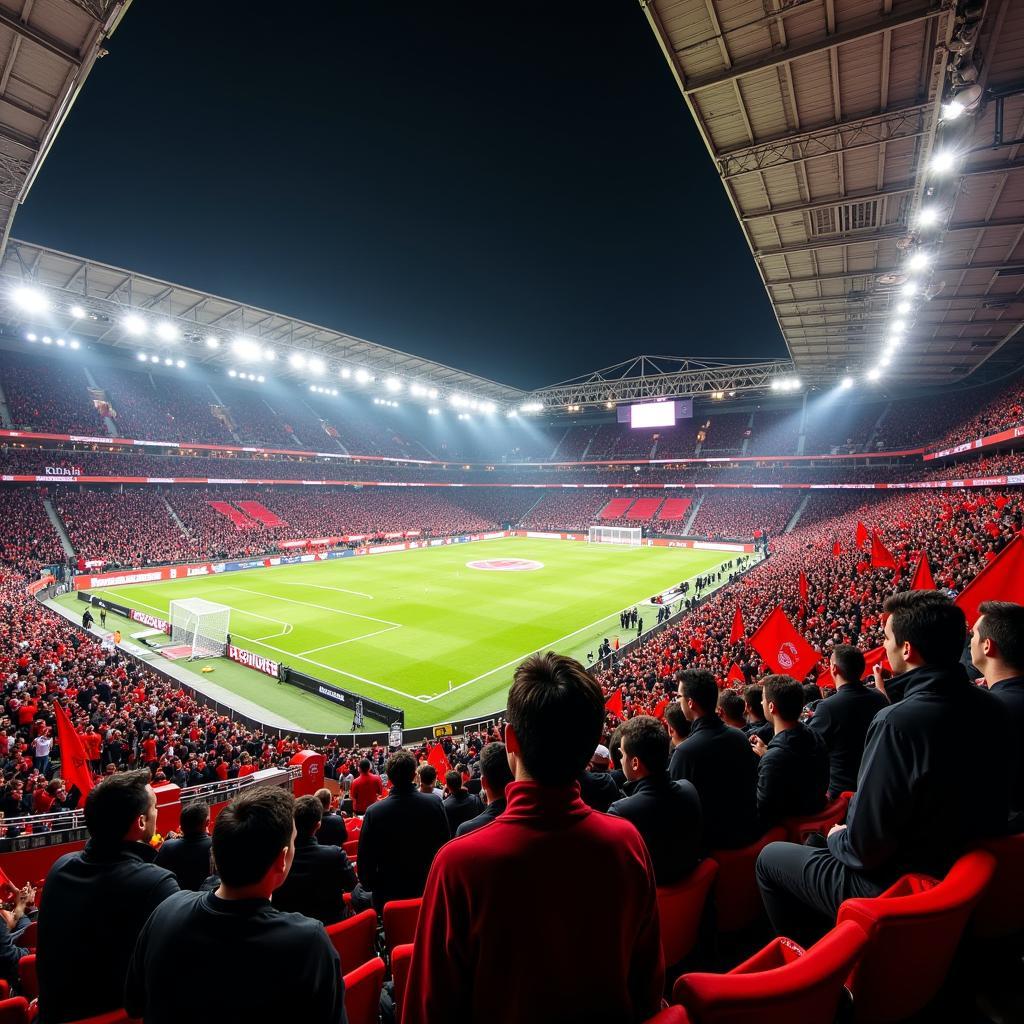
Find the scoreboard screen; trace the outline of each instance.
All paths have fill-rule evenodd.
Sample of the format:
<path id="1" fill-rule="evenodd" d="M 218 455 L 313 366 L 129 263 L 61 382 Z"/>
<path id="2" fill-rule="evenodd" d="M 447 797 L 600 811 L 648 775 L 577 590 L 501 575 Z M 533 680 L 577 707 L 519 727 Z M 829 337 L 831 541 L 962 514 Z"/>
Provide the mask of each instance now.
<path id="1" fill-rule="evenodd" d="M 618 422 L 627 423 L 633 428 L 644 429 L 675 426 L 677 419 L 692 418 L 692 399 L 677 399 L 620 406 L 617 411 Z"/>

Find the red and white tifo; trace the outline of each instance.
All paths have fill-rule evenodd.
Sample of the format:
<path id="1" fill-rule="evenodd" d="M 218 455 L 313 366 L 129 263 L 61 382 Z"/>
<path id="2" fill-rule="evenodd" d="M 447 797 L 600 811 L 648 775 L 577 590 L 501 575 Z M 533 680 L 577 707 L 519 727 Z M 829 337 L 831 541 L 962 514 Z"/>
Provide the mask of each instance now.
<path id="1" fill-rule="evenodd" d="M 466 563 L 467 567 L 485 571 L 512 572 L 535 571 L 543 568 L 544 563 L 535 560 L 518 558 L 496 558 L 470 561 Z"/>

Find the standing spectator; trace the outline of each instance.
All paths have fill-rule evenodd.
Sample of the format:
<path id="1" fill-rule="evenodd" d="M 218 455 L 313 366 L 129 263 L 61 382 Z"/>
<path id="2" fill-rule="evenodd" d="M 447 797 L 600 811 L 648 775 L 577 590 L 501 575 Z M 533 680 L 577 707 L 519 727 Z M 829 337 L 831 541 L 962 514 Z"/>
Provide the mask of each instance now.
<path id="1" fill-rule="evenodd" d="M 379 776 L 371 772 L 371 761 L 364 757 L 359 763 L 359 773 L 356 779 L 352 782 L 350 791 L 353 809 L 353 813 L 358 816 L 364 815 L 367 809 L 383 795 L 383 785 Z"/>
<path id="2" fill-rule="evenodd" d="M 486 805 L 481 813 L 458 826 L 456 836 L 463 836 L 493 821 L 503 813 L 507 805 L 506 788 L 514 779 L 510 768 L 504 743 L 493 742 L 485 745 L 480 753 L 481 785 L 487 799 Z"/>
<path id="3" fill-rule="evenodd" d="M 212 841 L 208 831 L 210 813 L 207 805 L 199 800 L 183 806 L 180 817 L 181 837 L 167 839 L 158 850 L 155 863 L 173 873 L 181 890 L 198 891 L 207 877 L 211 875 L 211 858 Z"/>
<path id="4" fill-rule="evenodd" d="M 763 691 L 760 684 L 748 684 L 744 689 L 743 694 L 748 724 L 745 731 L 748 736 L 755 735 L 766 744 L 770 742 L 774 734 L 773 726 L 765 717 L 763 705 Z"/>
<path id="5" fill-rule="evenodd" d="M 346 1024 L 343 981 L 338 957 L 320 922 L 275 908 L 270 899 L 288 876 L 294 851 L 293 797 L 283 789 L 267 786 L 247 789 L 219 814 L 214 828 L 213 849 L 221 880 L 216 891 L 179 893 L 163 903 L 149 919 L 137 941 L 124 990 L 124 1005 L 130 1017 L 143 1017 L 147 1024 L 177 1024 L 195 1016 L 197 1007 L 221 1007 L 214 1016 L 233 1021 L 302 1021 L 306 1024 Z M 226 995 L 225 978 L 254 978 L 254 983 L 234 986 Z M 182 977 L 182 955 L 188 958 L 187 976 Z"/>
<path id="6" fill-rule="evenodd" d="M 32 740 L 33 754 L 33 767 L 44 776 L 49 772 L 49 764 L 53 741 L 48 728 L 43 726 L 41 732 Z"/>
<path id="7" fill-rule="evenodd" d="M 146 770 L 110 775 L 91 790 L 85 801 L 85 822 L 91 838 L 83 851 L 59 857 L 47 875 L 38 921 L 38 971 L 40 1018 L 42 1024 L 62 1024 L 121 1008 L 125 978 L 134 943 L 152 910 L 179 889 L 172 873 L 153 864 L 157 852 L 149 845 L 156 827 L 156 799 Z"/>
<path id="8" fill-rule="evenodd" d="M 437 772 L 433 765 L 425 762 L 418 766 L 417 771 L 418 787 L 420 792 L 435 796 L 443 800 L 444 796 L 443 792 L 440 788 L 436 786 Z"/>
<path id="9" fill-rule="evenodd" d="M 745 710 L 745 703 L 742 696 L 734 690 L 724 688 L 719 695 L 717 710 L 719 716 L 726 725 L 745 732 L 747 724 L 744 716 Z"/>
<path id="10" fill-rule="evenodd" d="M 480 799 L 463 788 L 462 776 L 459 772 L 453 770 L 446 773 L 446 783 L 449 795 L 445 798 L 443 804 L 448 823 L 450 835 L 455 835 L 461 824 L 477 816 L 483 809 Z"/>
<path id="11" fill-rule="evenodd" d="M 509 695 L 505 741 L 516 782 L 509 786 L 507 810 L 491 824 L 445 846 L 437 856 L 424 894 L 403 1008 L 403 1024 L 431 1024 L 448 1019 L 510 1024 L 529 1020 L 641 1022 L 658 1011 L 661 1003 L 664 975 L 653 868 L 642 838 L 629 823 L 591 810 L 580 799 L 577 778 L 591 757 L 604 721 L 604 697 L 598 684 L 572 659 L 549 653 L 532 657 L 518 667 Z M 539 892 L 556 893 L 554 902 L 536 899 Z"/>
<path id="12" fill-rule="evenodd" d="M 622 795 L 608 771 L 610 760 L 610 751 L 602 744 L 598 744 L 587 767 L 580 773 L 578 779 L 582 800 L 594 810 L 606 812 L 613 802 Z"/>
<path id="13" fill-rule="evenodd" d="M 316 833 L 317 842 L 321 845 L 331 845 L 341 847 L 348 840 L 348 832 L 345 820 L 339 813 L 331 810 L 332 798 L 330 790 L 321 787 L 314 795 L 320 802 L 323 812 L 320 828 Z"/>

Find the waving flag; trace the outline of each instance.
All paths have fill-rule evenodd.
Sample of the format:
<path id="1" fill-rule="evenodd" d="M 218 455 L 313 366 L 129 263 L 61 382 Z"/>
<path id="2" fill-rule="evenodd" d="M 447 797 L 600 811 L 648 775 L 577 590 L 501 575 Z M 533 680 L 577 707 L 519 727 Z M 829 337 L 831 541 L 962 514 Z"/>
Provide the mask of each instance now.
<path id="1" fill-rule="evenodd" d="M 428 750 L 427 760 L 435 769 L 439 779 L 444 780 L 451 767 L 449 760 L 442 745 L 439 742 Z"/>
<path id="2" fill-rule="evenodd" d="M 981 603 L 990 600 L 1000 600 L 1024 603 L 1024 534 L 1018 534 L 974 579 L 958 596 L 955 603 L 964 611 L 969 627 L 973 625 L 979 616 L 978 607 Z"/>
<path id="3" fill-rule="evenodd" d="M 742 686 L 746 685 L 746 678 L 743 673 L 737 665 L 733 663 L 730 668 L 726 681 L 728 687 Z"/>
<path id="4" fill-rule="evenodd" d="M 890 568 L 895 570 L 897 566 L 895 559 L 891 553 L 884 545 L 877 531 L 873 531 L 871 538 L 871 564 L 873 568 Z"/>
<path id="5" fill-rule="evenodd" d="M 801 682 L 819 661 L 820 656 L 792 625 L 781 608 L 777 606 L 751 636 L 749 642 L 773 671 L 789 675 Z"/>
<path id="6" fill-rule="evenodd" d="M 625 712 L 623 702 L 622 689 L 618 689 L 606 700 L 605 707 L 608 712 L 614 715 L 620 720 L 625 719 Z"/>
<path id="7" fill-rule="evenodd" d="M 743 641 L 745 634 L 745 625 L 740 607 L 737 605 L 735 611 L 729 640 L 730 644 L 734 644 Z"/>
<path id="8" fill-rule="evenodd" d="M 869 535 L 865 525 L 858 520 L 856 528 L 856 544 L 858 548 L 862 548 L 869 539 Z"/>
<path id="9" fill-rule="evenodd" d="M 937 590 L 926 555 L 922 552 L 912 578 L 910 588 L 912 590 Z"/>
<path id="10" fill-rule="evenodd" d="M 83 800 L 93 787 L 93 781 L 82 739 L 76 731 L 65 710 L 59 702 L 55 702 L 54 706 L 57 723 L 58 741 L 61 757 L 61 776 L 69 790 L 73 785 L 77 787 Z"/>

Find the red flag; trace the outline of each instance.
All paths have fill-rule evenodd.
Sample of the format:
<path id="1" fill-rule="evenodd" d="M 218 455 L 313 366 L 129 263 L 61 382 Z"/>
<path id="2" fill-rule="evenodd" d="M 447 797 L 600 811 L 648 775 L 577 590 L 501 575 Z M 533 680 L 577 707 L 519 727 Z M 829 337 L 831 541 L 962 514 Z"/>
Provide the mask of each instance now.
<path id="1" fill-rule="evenodd" d="M 735 611 L 729 640 L 730 644 L 734 644 L 743 641 L 745 634 L 745 625 L 740 607 L 737 605 Z"/>
<path id="2" fill-rule="evenodd" d="M 698 654 L 702 653 L 703 649 L 703 638 L 698 634 L 696 634 L 690 638 L 689 645 L 694 652 Z"/>
<path id="3" fill-rule="evenodd" d="M 20 890 L 0 867 L 0 897 L 7 899 L 16 897 Z"/>
<path id="4" fill-rule="evenodd" d="M 668 706 L 672 701 L 672 699 L 667 697 L 659 701 L 655 707 L 653 712 L 654 718 L 663 719 L 665 711 Z"/>
<path id="5" fill-rule="evenodd" d="M 804 572 L 800 570 L 799 577 L 799 595 L 802 602 L 807 603 L 809 591 L 809 586 L 807 578 Z"/>
<path id="6" fill-rule="evenodd" d="M 858 548 L 862 548 L 869 539 L 868 531 L 862 522 L 858 521 L 856 528 L 856 544 Z"/>
<path id="7" fill-rule="evenodd" d="M 746 684 L 746 678 L 741 670 L 733 663 L 730 668 L 729 672 L 726 679 L 726 684 L 731 687 L 737 684 L 742 687 Z"/>
<path id="8" fill-rule="evenodd" d="M 998 600 L 1024 603 L 1024 534 L 1019 534 L 967 585 L 954 602 L 965 612 L 969 628 L 973 626 L 979 615 L 978 607 L 983 601 Z"/>
<path id="9" fill-rule="evenodd" d="M 81 738 L 75 730 L 64 708 L 59 702 L 55 702 L 54 706 L 58 732 L 58 740 L 61 756 L 61 775 L 67 787 L 76 786 L 80 792 L 83 800 L 93 787 L 92 775 L 88 766 L 86 753 Z"/>
<path id="10" fill-rule="evenodd" d="M 891 553 L 884 545 L 877 531 L 873 531 L 871 538 L 871 566 L 874 568 L 890 568 L 895 570 L 897 568 L 895 559 Z"/>
<path id="11" fill-rule="evenodd" d="M 874 665 L 880 662 L 883 669 L 892 671 L 886 655 L 884 645 L 883 645 L 864 653 L 865 661 L 865 670 L 862 678 L 865 679 L 871 678 Z"/>
<path id="12" fill-rule="evenodd" d="M 837 539 L 833 545 L 832 551 L 833 557 L 837 558 L 841 556 L 842 552 L 842 548 L 840 543 Z"/>
<path id="13" fill-rule="evenodd" d="M 922 551 L 910 585 L 910 590 L 933 590 L 937 589 L 934 582 L 926 554 Z"/>
<path id="14" fill-rule="evenodd" d="M 624 720 L 625 716 L 622 693 L 621 689 L 617 689 L 606 701 L 605 707 L 607 711 L 616 716 L 619 720 Z"/>
<path id="15" fill-rule="evenodd" d="M 620 641 L 618 636 L 615 636 L 613 640 L 613 649 L 617 651 L 620 649 Z"/>
<path id="16" fill-rule="evenodd" d="M 749 642 L 773 671 L 790 675 L 800 682 L 818 662 L 820 656 L 791 624 L 781 607 L 777 606 L 752 635 Z"/>
<path id="17" fill-rule="evenodd" d="M 439 779 L 444 780 L 451 767 L 449 760 L 442 745 L 439 742 L 428 750 L 427 760 L 436 770 Z"/>

